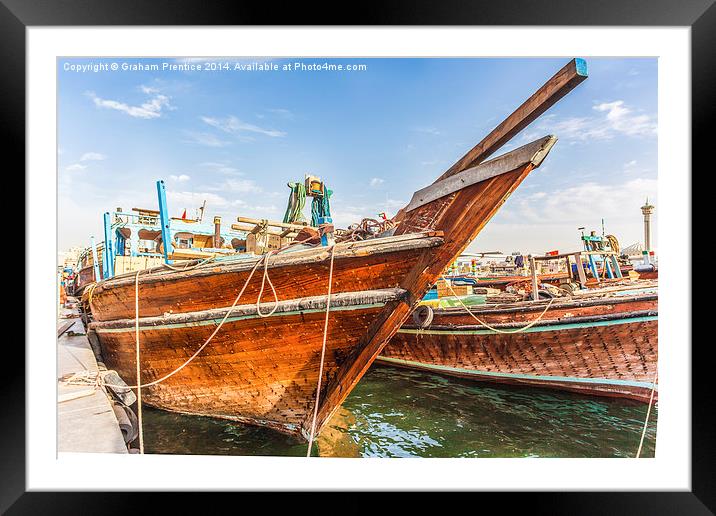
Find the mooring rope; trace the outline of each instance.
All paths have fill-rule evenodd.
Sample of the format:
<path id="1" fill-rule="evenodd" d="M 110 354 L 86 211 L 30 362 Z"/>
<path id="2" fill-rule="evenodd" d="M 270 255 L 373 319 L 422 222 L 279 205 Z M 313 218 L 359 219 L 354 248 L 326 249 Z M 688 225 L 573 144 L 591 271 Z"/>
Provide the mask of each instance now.
<path id="1" fill-rule="evenodd" d="M 476 317 L 473 313 L 463 302 L 453 289 L 450 282 L 446 281 L 448 287 L 458 301 L 467 312 L 472 317 L 480 324 L 491 330 L 501 334 L 511 334 L 523 332 L 531 327 L 541 320 L 551 305 L 555 298 L 551 298 L 541 314 L 535 319 L 525 326 L 512 331 L 501 330 L 490 325 Z"/>
<path id="2" fill-rule="evenodd" d="M 257 298 L 256 305 L 257 314 L 262 318 L 269 317 L 274 314 L 278 307 L 279 303 L 276 291 L 273 284 L 270 279 L 268 272 L 268 268 L 269 256 L 274 252 L 270 250 L 264 255 L 264 271 L 263 273 L 260 291 Z M 260 307 L 261 298 L 264 290 L 265 282 L 267 281 L 272 290 L 274 297 L 275 302 L 274 306 L 271 311 L 265 314 L 261 312 Z"/>
<path id="3" fill-rule="evenodd" d="M 647 430 L 650 413 L 652 407 L 653 399 L 657 383 L 658 375 L 658 368 L 657 368 L 652 385 L 649 404 L 645 420 L 643 429 L 641 435 L 639 446 L 635 458 L 639 458 Z"/>
<path id="4" fill-rule="evenodd" d="M 215 260 L 217 256 L 211 256 L 207 258 L 192 266 L 179 267 L 175 267 L 165 262 L 161 265 L 164 267 L 170 269 L 174 271 L 181 272 L 190 271 L 198 268 L 206 264 Z"/>
<path id="5" fill-rule="evenodd" d="M 140 454 L 144 454 L 143 426 L 142 421 L 142 409 L 141 386 L 140 356 L 139 335 L 139 307 L 138 280 L 141 270 L 136 272 L 135 281 L 135 332 L 136 354 L 136 370 L 137 392 L 137 410 L 138 428 L 139 446 Z"/>
<path id="6" fill-rule="evenodd" d="M 335 243 L 331 249 L 331 254 L 329 270 L 329 278 L 324 325 L 322 344 L 322 349 L 316 392 L 316 397 L 314 406 L 314 410 L 307 452 L 307 457 L 311 457 L 312 448 L 315 432 L 316 423 L 319 404 L 320 392 L 325 355 L 328 329 L 328 325 L 330 306 L 330 302 L 332 287 L 333 270 L 335 250 Z"/>

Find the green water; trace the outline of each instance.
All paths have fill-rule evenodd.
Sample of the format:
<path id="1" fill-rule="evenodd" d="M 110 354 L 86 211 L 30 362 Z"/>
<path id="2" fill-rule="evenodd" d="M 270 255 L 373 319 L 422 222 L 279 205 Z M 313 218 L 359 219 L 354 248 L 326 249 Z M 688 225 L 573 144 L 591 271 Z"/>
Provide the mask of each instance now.
<path id="1" fill-rule="evenodd" d="M 322 433 L 316 445 L 321 456 L 366 457 L 633 457 L 638 447 L 647 408 L 646 404 L 623 400 L 591 397 L 542 389 L 504 387 L 384 366 L 373 366 L 360 382 Z M 191 454 L 305 456 L 307 444 L 274 431 L 205 417 L 187 416 L 144 408 L 144 437 L 146 453 Z M 643 457 L 654 457 L 657 412 L 653 407 L 642 453 Z"/>

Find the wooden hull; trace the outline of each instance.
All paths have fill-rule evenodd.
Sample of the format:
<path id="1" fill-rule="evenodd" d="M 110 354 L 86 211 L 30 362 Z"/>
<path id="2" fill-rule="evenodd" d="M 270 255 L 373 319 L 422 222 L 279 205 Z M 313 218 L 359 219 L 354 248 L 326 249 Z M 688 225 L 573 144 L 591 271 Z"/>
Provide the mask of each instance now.
<path id="1" fill-rule="evenodd" d="M 435 310 L 432 324 L 427 329 L 419 329 L 413 324 L 404 325 L 385 348 L 379 358 L 380 362 L 482 381 L 553 388 L 593 395 L 628 398 L 648 402 L 657 366 L 657 339 L 658 317 L 657 296 L 648 294 L 621 298 L 587 299 L 564 303 L 554 302 L 539 322 L 524 332 L 509 334 L 499 333 L 477 323 L 463 308 Z M 514 331 L 538 317 L 544 309 L 546 302 L 532 303 L 527 302 L 486 308 L 471 307 L 471 311 L 481 320 L 502 331 Z"/>
<path id="2" fill-rule="evenodd" d="M 295 305 L 285 304 L 270 317 L 259 317 L 253 305 L 237 307 L 219 332 L 200 355 L 179 372 L 159 384 L 143 389 L 142 398 L 144 403 L 163 409 L 187 414 L 206 415 L 269 427 L 286 433 L 308 436 L 320 362 L 325 311 L 325 297 L 305 299 Z M 143 318 L 140 323 L 140 351 L 142 363 L 142 384 L 150 383 L 170 373 L 182 365 L 210 335 L 226 311 L 214 311 L 169 317 Z M 369 293 L 362 302 L 339 295 L 333 299 L 329 319 L 330 332 L 327 337 L 323 384 L 328 382 L 386 303 L 399 297 L 403 291 L 395 290 Z M 99 339 L 106 364 L 130 384 L 136 384 L 134 319 L 92 324 Z M 272 303 L 262 305 L 262 312 L 270 312 Z"/>
<path id="3" fill-rule="evenodd" d="M 256 303 L 262 280 L 263 266 L 256 270 L 238 304 L 208 346 L 182 370 L 162 382 L 142 389 L 142 400 L 150 405 L 167 410 L 231 419 L 305 437 L 310 433 L 321 354 L 328 273 L 327 248 L 281 254 L 270 260 L 268 274 L 279 299 L 276 312 L 268 318 L 257 315 Z M 140 272 L 138 292 L 142 386 L 155 381 L 181 366 L 208 338 L 231 306 L 258 258 L 211 264 L 185 272 L 161 268 Z M 398 287 L 401 272 L 414 265 L 420 257 L 444 241 L 434 233 L 407 235 L 381 241 L 339 244 L 335 252 L 333 284 L 322 386 L 333 382 L 340 367 L 368 358 L 357 352 L 358 343 L 386 305 L 404 299 L 406 291 Z M 93 339 L 96 335 L 106 367 L 117 370 L 129 384 L 136 384 L 136 357 L 134 307 L 136 274 L 132 273 L 101 282 L 82 299 L 90 308 L 94 321 L 88 326 Z M 261 312 L 266 315 L 276 306 L 267 285 L 262 297 Z"/>

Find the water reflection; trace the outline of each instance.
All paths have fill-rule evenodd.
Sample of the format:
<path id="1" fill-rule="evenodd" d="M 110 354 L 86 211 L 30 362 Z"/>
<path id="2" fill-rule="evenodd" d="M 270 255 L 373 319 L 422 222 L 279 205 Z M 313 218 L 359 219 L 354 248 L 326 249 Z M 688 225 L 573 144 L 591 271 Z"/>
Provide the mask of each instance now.
<path id="1" fill-rule="evenodd" d="M 384 366 L 374 366 L 364 377 L 324 429 L 317 440 L 317 449 L 321 456 L 346 457 L 633 457 L 637 449 L 647 408 L 645 404 L 623 400 L 602 399 L 532 388 L 508 388 Z M 157 410 L 145 409 L 145 450 L 150 453 L 246 455 L 306 456 L 306 443 L 270 430 L 210 418 L 180 415 Z M 653 410 L 641 456 L 654 457 L 657 410 Z"/>

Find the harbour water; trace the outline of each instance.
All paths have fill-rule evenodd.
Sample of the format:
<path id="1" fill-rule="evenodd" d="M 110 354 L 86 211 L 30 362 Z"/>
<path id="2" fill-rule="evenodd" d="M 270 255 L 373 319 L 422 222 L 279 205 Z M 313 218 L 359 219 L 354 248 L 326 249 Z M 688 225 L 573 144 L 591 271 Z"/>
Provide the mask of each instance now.
<path id="1" fill-rule="evenodd" d="M 639 444 L 647 409 L 646 404 L 624 400 L 591 397 L 542 389 L 497 386 L 402 369 L 374 365 L 352 392 L 318 438 L 314 455 L 350 457 L 634 457 Z M 181 415 L 145 407 L 144 412 L 145 453 L 166 454 L 301 456 L 306 454 L 306 443 L 270 430 L 211 418 Z M 653 406 L 641 457 L 653 457 L 655 451 L 657 410 Z"/>

